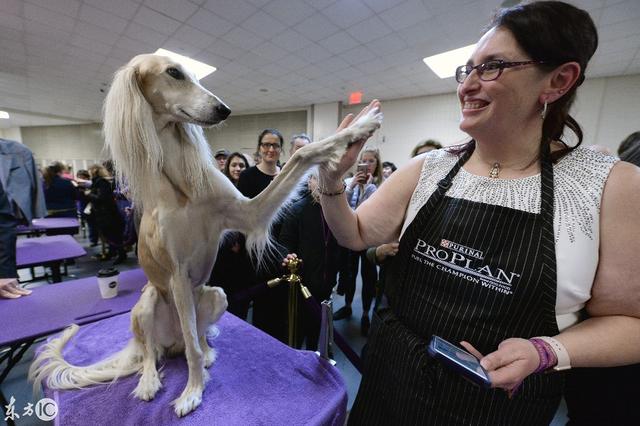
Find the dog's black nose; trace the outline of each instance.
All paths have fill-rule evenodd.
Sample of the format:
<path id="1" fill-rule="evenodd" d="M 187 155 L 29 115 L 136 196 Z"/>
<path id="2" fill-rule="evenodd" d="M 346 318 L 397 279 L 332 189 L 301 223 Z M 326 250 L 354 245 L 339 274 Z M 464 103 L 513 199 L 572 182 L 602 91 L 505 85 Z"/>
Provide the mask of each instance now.
<path id="1" fill-rule="evenodd" d="M 227 106 L 223 104 L 219 104 L 216 108 L 216 113 L 219 119 L 222 120 L 226 119 L 229 115 L 230 115 L 231 111 Z"/>

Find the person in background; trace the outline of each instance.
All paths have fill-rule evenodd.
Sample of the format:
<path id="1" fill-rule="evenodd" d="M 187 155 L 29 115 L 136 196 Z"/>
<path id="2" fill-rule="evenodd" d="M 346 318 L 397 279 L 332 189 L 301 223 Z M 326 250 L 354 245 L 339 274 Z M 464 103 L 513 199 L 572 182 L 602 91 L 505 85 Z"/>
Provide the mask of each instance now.
<path id="1" fill-rule="evenodd" d="M 304 196 L 292 204 L 285 217 L 277 240 L 284 250 L 281 254 L 286 255 L 283 266 L 291 259 L 299 257 L 303 262 L 300 271 L 302 282 L 309 290 L 318 303 L 331 298 L 331 294 L 336 282 L 339 265 L 339 252 L 337 243 L 324 219 L 317 189 L 317 172 L 312 172 L 309 176 L 307 183 L 308 190 Z M 305 305 L 303 298 L 299 294 L 298 311 L 300 336 L 294 347 L 301 348 L 304 342 L 307 350 L 316 350 L 319 336 L 320 326 L 319 319 Z"/>
<path id="2" fill-rule="evenodd" d="M 123 244 L 124 220 L 119 212 L 114 193 L 113 181 L 106 168 L 97 164 L 93 164 L 89 169 L 92 179 L 91 190 L 85 190 L 85 194 L 92 204 L 92 209 L 91 214 L 95 216 L 95 220 L 100 236 L 108 245 L 108 252 L 102 255 L 100 260 L 106 260 L 116 256 L 114 265 L 122 263 L 126 258 L 126 252 Z"/>
<path id="3" fill-rule="evenodd" d="M 312 142 L 309 136 L 303 132 L 299 134 L 295 134 L 291 139 L 290 144 L 289 155 L 289 159 L 299 149 L 303 147 Z"/>
<path id="4" fill-rule="evenodd" d="M 229 156 L 229 151 L 226 149 L 220 149 L 215 152 L 214 157 L 216 161 L 218 168 L 220 171 L 224 171 L 225 165 L 227 160 Z"/>
<path id="5" fill-rule="evenodd" d="M 18 224 L 30 224 L 32 219 L 46 216 L 46 206 L 42 186 L 32 153 L 26 146 L 18 142 L 0 138 L 0 297 L 15 298 L 29 294 L 29 290 L 21 289 L 18 285 L 16 263 L 16 243 L 17 239 L 16 228 Z"/>
<path id="6" fill-rule="evenodd" d="M 466 62 L 456 68 L 457 93 L 461 114 L 460 129 L 470 136 L 468 143 L 419 155 L 397 171 L 355 212 L 338 193 L 343 187 L 342 175 L 353 166 L 364 139 L 350 146 L 339 162 L 320 168 L 321 203 L 325 217 L 339 243 L 358 250 L 399 239 L 399 249 L 388 270 L 383 299 L 374 313 L 360 388 L 349 417 L 349 424 L 402 424 L 549 425 L 559 407 L 567 368 L 626 366 L 640 362 L 640 220 L 640 170 L 630 164 L 580 146 L 583 132 L 569 112 L 599 42 L 596 27 L 588 12 L 560 1 L 537 1 L 500 10 Z M 491 389 L 476 388 L 454 370 L 428 355 L 427 348 L 433 335 L 466 348 L 488 373 Z M 358 117 L 348 116 L 338 129 L 348 126 Z M 571 130 L 576 142 L 569 146 L 565 141 Z M 610 416 L 612 410 L 597 404 L 602 413 Z M 380 107 L 375 100 L 363 112 Z"/>
<path id="7" fill-rule="evenodd" d="M 227 295 L 228 303 L 227 311 L 244 320 L 247 318 L 250 301 L 246 298 L 242 298 L 242 292 L 255 282 L 254 269 L 245 248 L 245 236 L 239 232 L 228 232 L 221 242 L 211 276 L 208 282 L 209 285 L 222 287 Z M 241 173 L 249 167 L 248 161 L 242 153 L 234 152 L 228 157 L 223 174 L 237 187 Z"/>
<path id="8" fill-rule="evenodd" d="M 440 149 L 443 147 L 441 143 L 431 139 L 426 139 L 419 142 L 413 149 L 411 153 L 411 158 L 415 157 L 423 153 L 431 151 L 435 149 Z"/>
<path id="9" fill-rule="evenodd" d="M 87 170 L 81 169 L 76 174 L 76 178 L 75 180 L 78 186 L 78 211 L 80 212 L 81 220 L 87 226 L 91 248 L 98 245 L 99 235 L 94 217 L 90 214 L 91 206 L 89 198 L 85 195 L 85 191 L 91 187 L 91 175 Z"/>
<path id="10" fill-rule="evenodd" d="M 257 151 L 262 159 L 257 165 L 248 168 L 241 174 L 238 184 L 238 190 L 248 198 L 253 198 L 266 188 L 280 171 L 278 164 L 282 152 L 283 142 L 283 135 L 276 129 L 269 128 L 263 130 L 258 137 Z M 274 337 L 283 342 L 287 342 L 287 291 L 286 286 L 279 286 L 268 291 L 265 295 L 254 298 L 253 303 L 253 324 L 257 327 Z M 268 265 L 268 267 L 258 269 L 252 268 L 251 281 L 247 287 L 260 283 L 279 275 L 279 265 Z M 282 222 L 277 221 L 272 228 L 272 235 L 277 236 Z"/>
<path id="11" fill-rule="evenodd" d="M 78 198 L 78 191 L 75 182 L 63 177 L 65 166 L 59 162 L 55 162 L 46 168 L 43 174 L 45 187 L 44 191 L 47 208 L 47 217 L 77 217 L 77 208 L 76 201 Z"/>
<path id="12" fill-rule="evenodd" d="M 361 297 L 363 310 L 361 320 L 361 334 L 367 337 L 370 326 L 369 312 L 375 293 L 375 284 L 377 280 L 377 267 L 366 258 L 366 250 L 351 250 L 343 247 L 338 294 L 345 294 L 345 305 L 336 311 L 333 316 L 334 320 L 340 320 L 350 318 L 352 314 L 351 305 L 355 295 L 357 277 L 359 268 L 362 279 Z M 365 147 L 362 152 L 358 163 L 359 167 L 366 165 L 366 170 L 358 170 L 353 178 L 346 179 L 345 183 L 346 187 L 345 193 L 350 207 L 354 210 L 371 196 L 382 182 L 382 166 L 378 149 L 371 147 Z"/>
<path id="13" fill-rule="evenodd" d="M 230 154 L 226 162 L 223 170 L 223 174 L 237 187 L 241 173 L 246 169 L 250 167 L 247 159 L 241 152 L 235 152 Z"/>
<path id="14" fill-rule="evenodd" d="M 618 151 L 618 155 L 622 161 L 626 161 L 640 167 L 640 130 L 632 133 L 623 140 L 619 146 Z"/>
<path id="15" fill-rule="evenodd" d="M 382 171 L 383 181 L 387 179 L 391 174 L 397 170 L 397 168 L 395 164 L 391 162 L 386 161 L 382 163 Z"/>

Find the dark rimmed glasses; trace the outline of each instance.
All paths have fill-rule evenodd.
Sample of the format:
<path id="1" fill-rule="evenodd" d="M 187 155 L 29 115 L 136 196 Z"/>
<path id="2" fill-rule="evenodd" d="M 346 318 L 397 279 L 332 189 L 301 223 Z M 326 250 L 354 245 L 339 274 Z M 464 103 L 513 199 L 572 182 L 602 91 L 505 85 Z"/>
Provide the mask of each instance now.
<path id="1" fill-rule="evenodd" d="M 260 143 L 260 147 L 264 148 L 266 150 L 273 149 L 277 151 L 281 149 L 281 145 L 276 143 Z"/>
<path id="2" fill-rule="evenodd" d="M 532 64 L 544 64 L 544 61 L 534 61 L 536 60 L 513 62 L 508 62 L 501 60 L 491 60 L 484 63 L 473 66 L 468 64 L 460 66 L 456 68 L 455 78 L 458 83 L 462 84 L 474 69 L 477 71 L 479 78 L 483 81 L 492 81 L 499 78 L 505 68 L 508 68 Z"/>

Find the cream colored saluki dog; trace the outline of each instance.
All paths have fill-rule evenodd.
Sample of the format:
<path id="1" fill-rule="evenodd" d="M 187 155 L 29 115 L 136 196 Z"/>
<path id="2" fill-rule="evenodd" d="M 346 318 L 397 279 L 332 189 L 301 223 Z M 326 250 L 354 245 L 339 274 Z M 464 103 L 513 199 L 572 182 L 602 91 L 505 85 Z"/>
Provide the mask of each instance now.
<path id="1" fill-rule="evenodd" d="M 144 400 L 151 400 L 161 387 L 155 361 L 166 353 L 185 352 L 189 374 L 186 388 L 174 402 L 175 412 L 181 417 L 200 405 L 207 374 L 206 368 L 214 362 L 215 352 L 208 346 L 205 336 L 208 326 L 216 322 L 226 307 L 226 298 L 222 289 L 202 287 L 211 273 L 221 235 L 226 230 L 238 230 L 246 234 L 247 247 L 258 260 L 268 248 L 270 224 L 306 172 L 314 165 L 330 169 L 336 167 L 347 147 L 352 143 L 367 138 L 380 126 L 382 115 L 377 105 L 368 107 L 348 126 L 332 136 L 298 150 L 270 185 L 254 199 L 245 198 L 215 166 L 201 127 L 216 125 L 227 117 L 231 111 L 221 100 L 200 85 L 193 75 L 168 58 L 154 55 L 139 55 L 116 73 L 104 106 L 104 131 L 106 142 L 121 178 L 128 183 L 137 206 L 143 206 L 138 245 L 139 261 L 149 280 L 139 301 L 132 311 L 132 326 L 134 337 L 127 348 L 107 360 L 89 367 L 76 367 L 66 363 L 61 353 L 64 344 L 77 332 L 77 327 L 68 329 L 61 338 L 51 341 L 34 361 L 29 374 L 36 387 L 44 377 L 51 388 L 74 388 L 111 380 L 119 376 L 141 371 L 141 378 L 133 394 Z"/>

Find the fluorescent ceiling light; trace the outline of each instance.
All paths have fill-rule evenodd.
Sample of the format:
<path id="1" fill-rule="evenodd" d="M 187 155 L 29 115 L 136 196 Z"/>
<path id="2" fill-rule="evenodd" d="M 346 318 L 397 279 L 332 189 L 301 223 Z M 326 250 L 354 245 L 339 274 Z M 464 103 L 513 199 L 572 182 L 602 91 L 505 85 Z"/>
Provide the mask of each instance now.
<path id="1" fill-rule="evenodd" d="M 10 117 L 8 112 L 4 111 L 0 111 L 0 119 L 9 119 Z"/>
<path id="2" fill-rule="evenodd" d="M 185 68 L 194 73 L 197 79 L 200 80 L 217 70 L 215 67 L 209 65 L 190 58 L 165 49 L 158 49 L 154 54 L 168 57 L 179 63 L 185 67 Z"/>
<path id="3" fill-rule="evenodd" d="M 430 56 L 423 59 L 424 63 L 440 78 L 442 79 L 455 76 L 455 68 L 466 63 L 476 47 L 476 43 L 471 45 Z"/>

